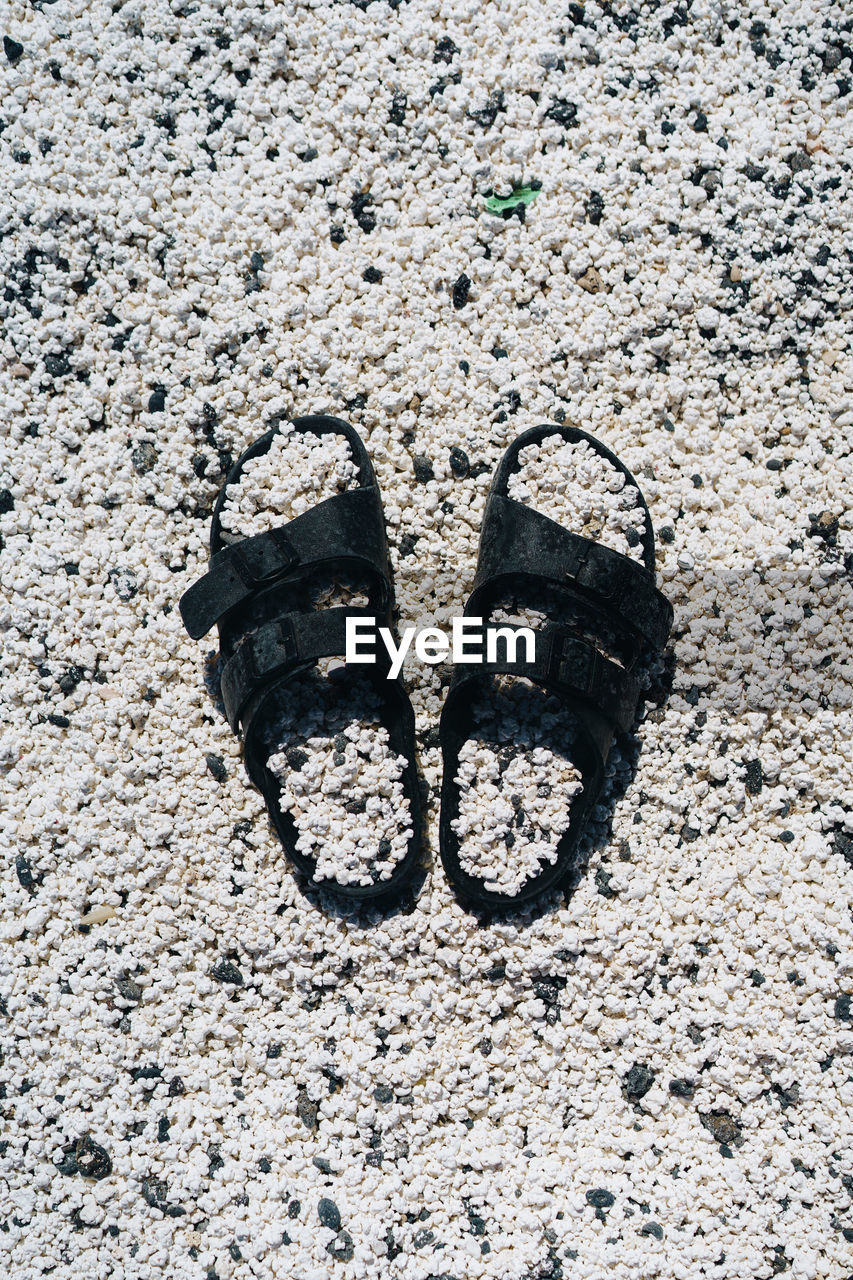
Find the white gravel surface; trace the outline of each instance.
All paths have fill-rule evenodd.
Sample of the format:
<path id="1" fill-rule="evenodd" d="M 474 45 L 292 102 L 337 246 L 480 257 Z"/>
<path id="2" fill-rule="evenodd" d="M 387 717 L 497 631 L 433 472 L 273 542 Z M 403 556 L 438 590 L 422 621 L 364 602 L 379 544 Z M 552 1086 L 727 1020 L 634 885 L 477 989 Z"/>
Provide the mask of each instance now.
<path id="1" fill-rule="evenodd" d="M 13 1280 L 319 1278 L 686 1280 L 843 1280 L 853 1272 L 851 1131 L 853 815 L 850 251 L 850 17 L 840 5 L 696 5 L 386 4 L 14 3 L 3 9 L 0 58 L 2 315 L 0 399 L 0 844 L 4 851 L 0 1253 Z M 367 440 L 383 492 L 404 622 L 458 614 L 471 586 L 482 509 L 493 465 L 518 430 L 561 415 L 600 436 L 639 477 L 659 535 L 659 576 L 676 609 L 670 698 L 648 708 L 634 752 L 614 757 L 610 806 L 601 808 L 588 868 L 570 901 L 483 928 L 462 911 L 435 866 L 410 912 L 366 919 L 298 894 L 209 686 L 212 647 L 185 637 L 175 603 L 206 566 L 209 511 L 228 465 L 276 413 L 330 412 L 352 420 Z M 435 855 L 439 751 L 434 731 L 450 670 L 407 663 L 429 796 L 428 837 Z M 538 182 L 522 217 L 488 213 L 485 200 Z"/>

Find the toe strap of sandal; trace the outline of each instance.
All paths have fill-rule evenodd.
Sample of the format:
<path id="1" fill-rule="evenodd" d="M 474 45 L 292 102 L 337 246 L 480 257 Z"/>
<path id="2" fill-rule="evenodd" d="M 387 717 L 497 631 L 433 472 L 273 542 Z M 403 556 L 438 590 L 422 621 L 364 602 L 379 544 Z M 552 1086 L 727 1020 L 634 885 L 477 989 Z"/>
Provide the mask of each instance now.
<path id="1" fill-rule="evenodd" d="M 323 657 L 344 657 L 346 653 L 346 625 L 348 619 L 369 619 L 376 626 L 385 625 L 387 618 L 369 609 L 342 607 L 301 614 L 289 614 L 247 633 L 237 645 L 221 672 L 221 690 L 227 718 L 232 730 L 238 731 L 248 704 L 275 684 Z M 377 664 L 364 667 L 364 671 L 379 679 L 385 675 L 387 665 L 377 651 Z"/>
<path id="2" fill-rule="evenodd" d="M 655 586 L 653 576 L 645 566 L 600 543 L 573 533 L 540 512 L 502 494 L 493 492 L 488 499 L 483 521 L 477 573 L 466 613 L 486 613 L 485 602 L 503 592 L 513 579 L 536 579 L 560 587 L 569 587 L 606 614 L 625 623 L 654 649 L 663 648 L 672 626 L 673 606 Z"/>
<path id="3" fill-rule="evenodd" d="M 389 600 L 388 557 L 380 496 L 375 484 L 332 496 L 281 527 L 242 540 L 219 551 L 211 559 L 208 572 L 187 590 L 178 604 L 187 631 L 194 640 L 202 637 L 230 611 L 249 600 L 259 589 L 336 565 L 350 569 L 361 575 L 376 591 L 378 608 L 385 609 Z"/>
<path id="4" fill-rule="evenodd" d="M 470 692 L 471 683 L 495 675 L 513 675 L 534 681 L 559 697 L 574 710 L 583 714 L 604 757 L 615 728 L 626 733 L 633 723 L 641 693 L 640 683 L 632 674 L 600 653 L 592 644 L 565 628 L 549 626 L 533 631 L 536 652 L 528 662 L 523 633 L 515 636 L 514 642 L 508 642 L 508 633 L 519 632 L 520 628 L 493 625 L 483 628 L 487 654 L 493 653 L 495 658 L 467 666 L 457 665 L 442 715 L 442 726 L 448 729 L 452 724 L 459 695 Z"/>

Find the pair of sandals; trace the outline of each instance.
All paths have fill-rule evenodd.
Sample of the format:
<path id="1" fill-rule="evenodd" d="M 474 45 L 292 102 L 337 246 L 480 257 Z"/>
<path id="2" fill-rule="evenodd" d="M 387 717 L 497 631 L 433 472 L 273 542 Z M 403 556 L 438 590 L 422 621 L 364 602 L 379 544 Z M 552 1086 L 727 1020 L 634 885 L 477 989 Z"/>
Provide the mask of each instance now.
<path id="1" fill-rule="evenodd" d="M 441 715 L 439 737 L 444 759 L 439 848 L 446 874 L 464 906 L 491 912 L 525 904 L 567 879 L 584 828 L 603 785 L 606 759 L 615 734 L 631 729 L 641 694 L 640 668 L 650 655 L 664 647 L 672 625 L 673 607 L 655 586 L 653 530 L 647 506 L 632 474 L 606 446 L 578 428 L 552 423 L 526 430 L 509 446 L 494 476 L 483 517 L 476 576 L 464 615 L 483 619 L 487 634 L 492 612 L 511 595 L 520 606 L 542 611 L 543 591 L 566 602 L 576 623 L 569 627 L 550 620 L 536 628 L 533 662 L 508 654 L 477 664 L 456 666 Z M 229 472 L 212 513 L 209 571 L 183 595 L 179 608 L 189 636 L 198 640 L 217 624 L 220 638 L 222 700 L 231 729 L 241 734 L 247 772 L 264 797 L 275 830 L 292 864 L 316 887 L 317 860 L 297 848 L 298 832 L 293 817 L 281 804 L 281 781 L 267 765 L 268 724 L 277 693 L 317 670 L 320 660 L 346 656 L 346 618 L 360 617 L 393 631 L 394 595 L 382 504 L 373 467 L 361 438 L 349 424 L 326 415 L 294 418 L 293 432 L 345 436 L 358 472 L 358 486 L 329 498 L 280 527 L 225 545 L 220 522 L 228 487 L 238 485 L 246 463 L 268 451 L 279 427 L 269 430 L 243 453 Z M 583 783 L 552 861 L 543 860 L 515 894 L 497 893 L 463 868 L 455 821 L 459 815 L 459 751 L 475 731 L 474 700 L 497 677 L 521 677 L 541 687 L 573 715 L 578 730 L 573 755 Z M 584 441 L 633 485 L 644 516 L 641 563 L 577 533 L 508 496 L 508 479 L 518 467 L 520 450 L 553 434 L 572 444 Z M 400 679 L 389 679 L 389 661 L 378 644 L 376 665 L 340 666 L 326 677 L 342 689 L 366 676 L 374 684 L 390 748 L 405 760 L 400 781 L 410 812 L 407 850 L 388 876 L 366 885 L 323 880 L 321 886 L 357 902 L 392 898 L 404 890 L 419 862 L 423 822 L 416 758 L 414 713 Z M 366 594 L 367 605 L 293 611 L 294 593 L 328 572 L 346 575 Z"/>

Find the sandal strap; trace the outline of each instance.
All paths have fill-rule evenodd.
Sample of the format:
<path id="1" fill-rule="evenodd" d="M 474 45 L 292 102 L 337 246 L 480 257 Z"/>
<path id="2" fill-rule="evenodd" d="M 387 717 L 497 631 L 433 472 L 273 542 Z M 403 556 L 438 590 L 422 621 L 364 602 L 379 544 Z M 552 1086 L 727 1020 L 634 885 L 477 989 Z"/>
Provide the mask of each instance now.
<path id="1" fill-rule="evenodd" d="M 187 590 L 178 604 L 187 631 L 194 640 L 202 637 L 230 610 L 247 601 L 257 590 L 281 579 L 301 576 L 333 563 L 345 564 L 374 581 L 379 589 L 380 607 L 384 607 L 389 596 L 388 558 L 380 496 L 375 484 L 341 493 L 323 501 L 281 527 L 238 541 L 213 556 L 207 573 Z"/>
<path id="2" fill-rule="evenodd" d="M 492 493 L 487 501 L 482 530 L 477 573 L 466 613 L 484 612 L 482 602 L 514 576 L 541 579 L 559 587 L 572 586 L 604 612 L 625 622 L 655 649 L 663 648 L 672 626 L 673 606 L 655 586 L 653 578 L 645 566 L 595 541 L 573 533 L 540 512 L 502 494 Z"/>
<path id="3" fill-rule="evenodd" d="M 387 625 L 387 616 L 366 608 L 338 607 L 300 614 L 292 613 L 258 627 L 244 636 L 223 668 L 221 679 L 221 691 L 228 721 L 233 731 L 237 732 L 245 706 L 257 693 L 322 657 L 344 657 L 346 652 L 346 622 L 348 618 L 372 619 L 375 626 Z M 388 664 L 380 646 L 377 646 L 377 661 L 364 669 L 375 678 L 384 674 Z"/>
<path id="4" fill-rule="evenodd" d="M 470 666 L 457 665 L 452 684 L 445 703 L 445 714 L 451 718 L 447 709 L 466 683 L 489 676 L 507 674 L 526 678 L 540 684 L 569 704 L 589 708 L 612 728 L 626 732 L 631 728 L 641 693 L 640 681 L 623 667 L 607 658 L 591 643 L 565 628 L 552 625 L 534 631 L 536 642 L 534 659 L 529 663 L 518 655 L 525 648 L 521 639 L 516 645 L 514 658 L 510 659 L 505 639 L 503 643 L 503 657 Z M 501 651 L 499 633 L 519 628 L 491 625 L 484 628 L 484 639 L 491 631 L 495 636 L 495 651 L 499 656 Z"/>

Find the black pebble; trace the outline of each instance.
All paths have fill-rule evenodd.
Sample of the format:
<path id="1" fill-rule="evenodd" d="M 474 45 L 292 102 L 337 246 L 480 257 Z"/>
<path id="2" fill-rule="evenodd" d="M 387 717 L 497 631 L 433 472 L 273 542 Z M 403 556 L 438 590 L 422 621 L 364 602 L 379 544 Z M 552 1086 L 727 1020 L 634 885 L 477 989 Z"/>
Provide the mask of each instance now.
<path id="1" fill-rule="evenodd" d="M 407 106 L 407 94 L 400 92 L 395 92 L 392 98 L 392 103 L 389 112 L 389 121 L 394 124 L 401 125 L 404 123 L 405 114 Z"/>
<path id="2" fill-rule="evenodd" d="M 8 62 L 13 65 L 20 59 L 24 51 L 24 46 L 20 43 L 12 38 L 4 35 L 3 40 L 4 51 Z"/>
<path id="3" fill-rule="evenodd" d="M 258 1163 L 258 1168 L 261 1173 L 269 1173 L 272 1167 L 270 1160 L 266 1157 L 262 1157 Z"/>
<path id="4" fill-rule="evenodd" d="M 565 128 L 574 127 L 577 123 L 578 109 L 576 104 L 565 99 L 554 98 L 545 114 L 545 119 L 551 119 Z"/>
<path id="5" fill-rule="evenodd" d="M 252 271 L 257 273 L 263 269 L 265 260 L 259 252 L 255 251 L 251 254 L 250 267 Z"/>
<path id="6" fill-rule="evenodd" d="M 112 1170 L 111 1158 L 105 1148 L 94 1142 L 87 1134 L 86 1135 L 76 1142 L 65 1147 L 63 1161 L 58 1167 L 61 1172 L 71 1175 L 79 1174 L 85 1177 L 100 1180 L 108 1176 Z"/>
<path id="7" fill-rule="evenodd" d="M 611 883 L 612 875 L 602 868 L 596 870 L 595 879 L 595 883 L 598 893 L 606 898 L 613 898 L 617 896 L 616 891 L 611 888 Z"/>
<path id="8" fill-rule="evenodd" d="M 650 1222 L 644 1224 L 640 1231 L 640 1234 L 646 1236 L 650 1235 L 659 1240 L 663 1240 L 664 1234 L 662 1227 L 657 1222 Z"/>
<path id="9" fill-rule="evenodd" d="M 161 412 L 165 410 L 166 389 L 162 386 L 156 386 L 149 397 L 147 409 L 149 413 Z"/>
<path id="10" fill-rule="evenodd" d="M 452 301 L 455 309 L 460 309 L 464 307 L 468 300 L 471 283 L 470 279 L 466 274 L 462 273 L 455 282 L 452 289 Z"/>
<path id="11" fill-rule="evenodd" d="M 71 665 L 63 674 L 59 679 L 58 684 L 61 691 L 65 694 L 70 694 L 84 678 L 85 673 L 82 668 L 76 665 Z"/>
<path id="12" fill-rule="evenodd" d="M 336 752 L 341 753 L 345 751 L 348 744 L 348 740 L 345 734 L 341 733 L 334 737 L 333 744 Z"/>
<path id="13" fill-rule="evenodd" d="M 454 446 L 450 451 L 449 460 L 451 470 L 454 475 L 461 478 L 467 476 L 470 470 L 470 461 L 467 453 L 458 446 Z"/>
<path id="14" fill-rule="evenodd" d="M 297 1114 L 306 1129 L 313 1130 L 317 1128 L 318 1120 L 318 1104 L 310 1099 L 305 1088 L 301 1087 L 298 1092 L 296 1108 Z"/>
<path id="15" fill-rule="evenodd" d="M 293 1199 L 288 1206 L 288 1218 L 293 1219 L 297 1219 L 301 1211 L 301 1202 L 297 1199 Z"/>
<path id="16" fill-rule="evenodd" d="M 434 478 L 434 472 L 432 463 L 429 458 L 422 455 L 416 455 L 413 460 L 414 473 L 416 481 L 424 484 Z"/>
<path id="17" fill-rule="evenodd" d="M 21 886 L 28 889 L 34 887 L 35 881 L 29 859 L 23 854 L 16 855 L 15 864 L 16 874 Z"/>
<path id="18" fill-rule="evenodd" d="M 143 993 L 141 986 L 127 976 L 122 976 L 115 979 L 115 984 L 119 994 L 125 999 L 137 1003 L 141 1001 Z"/>
<path id="19" fill-rule="evenodd" d="M 331 1200 L 327 1198 L 321 1198 L 318 1203 L 318 1213 L 319 1219 L 322 1225 L 336 1232 L 340 1231 L 341 1225 L 341 1217 L 340 1212 L 336 1204 Z"/>
<path id="20" fill-rule="evenodd" d="M 308 761 L 309 757 L 305 752 L 297 748 L 290 748 L 285 753 L 288 765 L 295 771 L 301 770 Z"/>
<path id="21" fill-rule="evenodd" d="M 383 838 L 378 842 L 378 851 L 379 855 L 384 857 L 390 854 L 392 850 L 391 842 L 387 839 Z"/>
<path id="22" fill-rule="evenodd" d="M 700 1120 L 702 1124 L 722 1146 L 729 1148 L 729 1154 L 732 1145 L 741 1145 L 743 1141 L 740 1123 L 726 1111 L 719 1111 L 708 1114 L 700 1114 Z"/>
<path id="23" fill-rule="evenodd" d="M 372 266 L 368 266 L 362 273 L 362 279 L 368 283 L 378 283 L 382 281 L 383 277 L 382 271 Z"/>
<path id="24" fill-rule="evenodd" d="M 135 1068 L 131 1070 L 131 1077 L 133 1081 L 148 1080 L 159 1080 L 162 1076 L 162 1069 L 155 1064 L 150 1066 Z"/>
<path id="25" fill-rule="evenodd" d="M 837 1020 L 853 1022 L 853 997 L 849 994 L 845 993 L 837 997 L 834 1004 L 834 1016 Z"/>
<path id="26" fill-rule="evenodd" d="M 491 355 L 496 360 L 506 358 L 508 358 L 508 352 L 504 349 L 498 346 L 491 349 Z"/>
<path id="27" fill-rule="evenodd" d="M 631 526 L 626 531 L 626 541 L 630 547 L 638 546 L 641 540 L 639 532 Z"/>
<path id="28" fill-rule="evenodd" d="M 702 112 L 698 112 L 695 119 L 692 127 L 695 132 L 708 133 L 708 123 L 707 116 Z"/>
<path id="29" fill-rule="evenodd" d="M 346 235 L 343 227 L 339 225 L 332 225 L 329 233 L 332 243 L 339 244 L 346 240 Z"/>
<path id="30" fill-rule="evenodd" d="M 214 779 L 220 783 L 226 781 L 227 777 L 227 770 L 223 760 L 220 756 L 209 752 L 205 757 L 208 770 Z"/>
<path id="31" fill-rule="evenodd" d="M 10 490 L 3 487 L 0 491 L 0 514 L 4 514 L 14 509 L 14 500 Z"/>
<path id="32" fill-rule="evenodd" d="M 586 1199 L 587 1203 L 596 1208 L 609 1208 L 615 1203 L 615 1196 L 609 1191 L 605 1189 L 594 1189 L 586 1192 Z"/>
<path id="33" fill-rule="evenodd" d="M 645 1063 L 635 1063 L 630 1069 L 624 1079 L 624 1092 L 629 1101 L 636 1101 L 642 1098 L 651 1088 L 655 1078 L 655 1072 Z"/>
<path id="34" fill-rule="evenodd" d="M 675 1078 L 670 1080 L 668 1088 L 670 1093 L 678 1097 L 685 1099 L 691 1099 L 694 1094 L 694 1085 L 688 1080 L 681 1078 Z"/>
<path id="35" fill-rule="evenodd" d="M 763 783 L 763 773 L 760 760 L 755 759 L 745 763 L 745 787 L 748 793 L 756 795 L 762 791 Z"/>
<path id="36" fill-rule="evenodd" d="M 223 960 L 216 964 L 211 970 L 211 975 L 216 981 L 231 983 L 235 985 L 243 985 L 243 978 L 241 972 L 233 963 Z"/>
<path id="37" fill-rule="evenodd" d="M 57 354 L 49 354 L 44 357 L 45 372 L 51 377 L 56 378 L 65 376 L 71 372 L 71 367 L 69 359 L 65 353 L 59 353 Z"/>
<path id="38" fill-rule="evenodd" d="M 586 203 L 586 212 L 588 221 L 593 225 L 599 225 L 602 219 L 604 207 L 604 202 L 602 196 L 597 192 L 592 192 Z"/>
<path id="39" fill-rule="evenodd" d="M 132 451 L 131 461 L 138 474 L 142 475 L 152 470 L 158 460 L 158 454 L 151 442 L 142 442 Z"/>
<path id="40" fill-rule="evenodd" d="M 373 1097 L 379 1102 L 383 1104 L 389 1103 L 393 1101 L 393 1091 L 388 1085 L 377 1085 L 373 1091 Z"/>
<path id="41" fill-rule="evenodd" d="M 458 48 L 449 37 L 445 36 L 440 38 L 435 47 L 433 58 L 433 63 L 451 63 L 455 54 L 459 52 Z"/>
<path id="42" fill-rule="evenodd" d="M 351 204 L 351 210 L 356 221 L 360 228 L 366 233 L 372 232 L 376 226 L 376 218 L 373 211 L 370 193 L 356 192 L 353 197 Z"/>
<path id="43" fill-rule="evenodd" d="M 185 1086 L 181 1078 L 177 1076 L 170 1081 L 168 1089 L 168 1096 L 172 1097 L 177 1096 L 182 1096 L 185 1092 Z"/>

